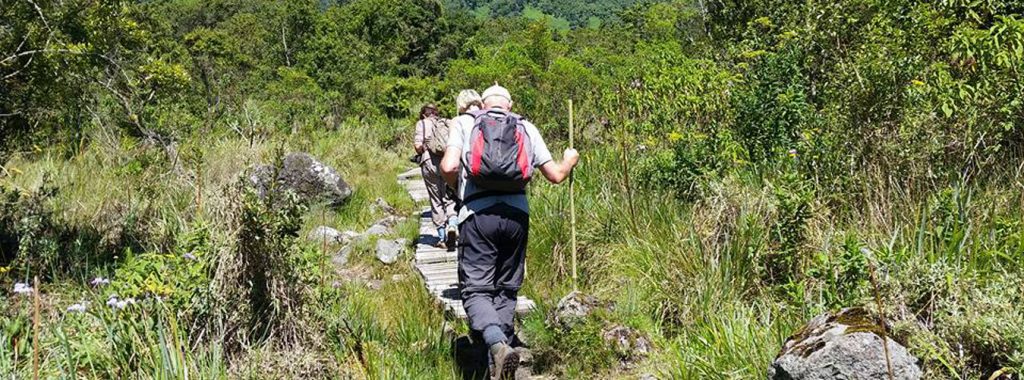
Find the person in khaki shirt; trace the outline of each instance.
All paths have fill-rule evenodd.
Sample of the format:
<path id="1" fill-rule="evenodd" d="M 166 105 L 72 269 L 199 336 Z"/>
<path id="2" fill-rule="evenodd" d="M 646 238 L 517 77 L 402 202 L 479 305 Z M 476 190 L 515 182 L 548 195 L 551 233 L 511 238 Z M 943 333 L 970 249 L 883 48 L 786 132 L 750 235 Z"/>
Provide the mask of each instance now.
<path id="1" fill-rule="evenodd" d="M 432 104 L 422 106 L 420 113 L 420 119 L 415 126 L 414 146 L 430 201 L 432 222 L 437 229 L 438 247 L 454 248 L 457 230 L 455 203 L 453 190 L 448 187 L 440 173 L 440 163 L 443 155 L 431 153 L 427 148 L 426 142 L 434 138 L 435 126 L 444 122 L 439 118 L 437 107 Z"/>

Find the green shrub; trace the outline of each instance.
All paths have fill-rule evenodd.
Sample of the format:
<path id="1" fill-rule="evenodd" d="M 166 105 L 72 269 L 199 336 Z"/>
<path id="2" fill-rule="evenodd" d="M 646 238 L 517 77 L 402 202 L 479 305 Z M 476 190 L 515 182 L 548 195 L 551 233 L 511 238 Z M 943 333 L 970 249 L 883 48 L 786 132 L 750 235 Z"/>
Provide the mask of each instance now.
<path id="1" fill-rule="evenodd" d="M 227 334 L 225 345 L 228 352 L 236 353 L 243 347 L 273 337 L 275 341 L 290 344 L 300 343 L 307 327 L 301 323 L 311 274 L 300 269 L 308 267 L 303 247 L 297 244 L 298 233 L 302 226 L 303 207 L 292 191 L 278 192 L 276 181 L 263 198 L 246 185 L 246 178 L 241 178 L 237 186 L 240 205 L 236 216 L 237 230 L 233 247 L 218 259 L 213 285 L 217 304 L 216 318 Z M 280 161 L 273 166 L 280 169 Z M 270 178 L 277 178 L 276 172 Z"/>

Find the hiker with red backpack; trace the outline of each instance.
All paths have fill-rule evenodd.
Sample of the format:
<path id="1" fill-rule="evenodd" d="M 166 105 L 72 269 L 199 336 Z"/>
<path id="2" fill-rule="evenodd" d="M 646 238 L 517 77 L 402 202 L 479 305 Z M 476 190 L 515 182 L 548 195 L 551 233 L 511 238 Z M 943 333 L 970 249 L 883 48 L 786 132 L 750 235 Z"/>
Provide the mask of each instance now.
<path id="1" fill-rule="evenodd" d="M 454 250 L 457 235 L 456 224 L 456 210 L 453 190 L 449 188 L 442 177 L 439 169 L 441 160 L 446 150 L 450 121 L 444 119 L 439 116 L 437 107 L 432 104 L 422 106 L 420 113 L 420 120 L 416 123 L 415 130 L 414 146 L 431 205 L 432 222 L 437 229 L 438 242 L 436 246 Z"/>
<path id="2" fill-rule="evenodd" d="M 573 149 L 565 149 L 561 163 L 554 161 L 538 129 L 523 117 L 512 112 L 513 101 L 509 91 L 498 85 L 486 89 L 482 96 L 484 108 L 454 118 L 448 141 L 448 147 L 441 163 L 441 171 L 449 183 L 457 183 L 462 204 L 458 214 L 459 232 L 458 274 L 463 302 L 471 329 L 480 335 L 489 348 L 493 379 L 512 379 L 519 364 L 519 354 L 510 345 L 514 335 L 514 321 L 518 292 L 523 283 L 529 226 L 529 212 L 526 190 L 536 168 L 551 183 L 558 184 L 566 180 L 578 161 L 580 155 Z"/>

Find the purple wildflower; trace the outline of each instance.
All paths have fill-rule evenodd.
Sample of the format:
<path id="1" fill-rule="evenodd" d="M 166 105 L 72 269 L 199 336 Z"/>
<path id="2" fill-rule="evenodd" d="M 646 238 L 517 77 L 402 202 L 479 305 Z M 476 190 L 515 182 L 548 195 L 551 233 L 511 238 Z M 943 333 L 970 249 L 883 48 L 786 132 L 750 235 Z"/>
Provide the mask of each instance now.
<path id="1" fill-rule="evenodd" d="M 184 259 L 191 261 L 197 261 L 197 257 L 191 252 L 187 253 L 186 252 L 183 256 Z"/>
<path id="2" fill-rule="evenodd" d="M 131 297 L 119 300 L 116 296 L 113 296 L 105 303 L 109 306 L 115 309 L 119 310 L 123 309 L 129 305 L 134 305 L 137 301 Z"/>
<path id="3" fill-rule="evenodd" d="M 84 313 L 86 310 L 86 305 L 83 303 L 76 303 L 71 305 L 67 308 L 67 312 L 70 313 Z"/>
<path id="4" fill-rule="evenodd" d="M 101 277 L 97 277 L 90 281 L 91 286 L 97 287 L 110 284 L 110 280 L 106 278 Z"/>

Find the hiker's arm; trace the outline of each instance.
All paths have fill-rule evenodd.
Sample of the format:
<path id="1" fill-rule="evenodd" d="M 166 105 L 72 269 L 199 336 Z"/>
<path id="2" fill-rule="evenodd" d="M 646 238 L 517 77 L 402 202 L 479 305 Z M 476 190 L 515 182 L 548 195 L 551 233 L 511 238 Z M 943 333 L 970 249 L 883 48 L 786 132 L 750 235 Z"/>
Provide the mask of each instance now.
<path id="1" fill-rule="evenodd" d="M 423 154 L 425 150 L 424 141 L 424 124 L 426 124 L 422 121 L 417 122 L 415 130 L 414 147 L 417 154 Z"/>
<path id="2" fill-rule="evenodd" d="M 579 155 L 575 149 L 567 149 L 563 154 L 563 158 L 561 162 L 549 161 L 542 165 L 540 169 L 543 175 L 552 183 L 559 184 L 569 177 L 572 170 L 578 163 Z"/>
<path id="3" fill-rule="evenodd" d="M 462 152 L 460 148 L 453 147 L 449 146 L 446 150 L 441 162 L 440 167 L 444 180 L 453 188 L 457 188 L 458 184 L 458 176 L 460 171 L 461 157 Z"/>

